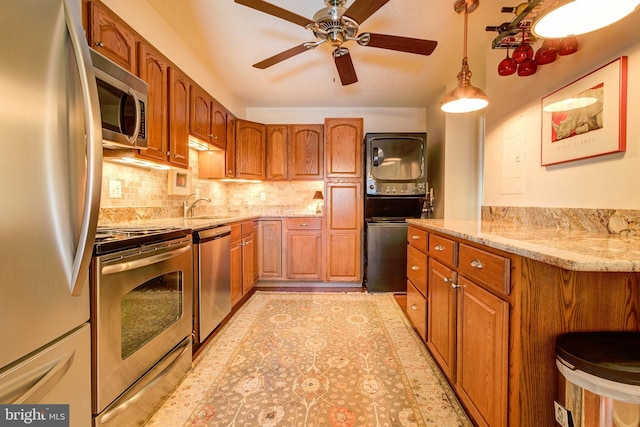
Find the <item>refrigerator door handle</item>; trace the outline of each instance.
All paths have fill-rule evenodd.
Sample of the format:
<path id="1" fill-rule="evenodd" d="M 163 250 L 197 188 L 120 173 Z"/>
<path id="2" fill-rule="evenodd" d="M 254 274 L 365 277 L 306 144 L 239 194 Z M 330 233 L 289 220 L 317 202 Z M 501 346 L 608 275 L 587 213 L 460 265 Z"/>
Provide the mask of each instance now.
<path id="1" fill-rule="evenodd" d="M 83 213 L 80 226 L 80 233 L 74 258 L 69 285 L 71 296 L 79 296 L 82 292 L 82 288 L 86 281 L 94 243 L 99 210 L 102 173 L 102 145 L 101 120 L 99 112 L 97 88 L 95 77 L 88 47 L 84 39 L 81 22 L 76 8 L 72 7 L 69 0 L 64 0 L 65 17 L 78 68 L 85 109 L 86 148 L 87 154 L 87 172 Z"/>
<path id="2" fill-rule="evenodd" d="M 7 402 L 11 404 L 37 403 L 59 382 L 69 369 L 73 361 L 75 350 L 58 358 L 52 362 L 39 368 L 33 370 L 28 374 L 21 376 L 12 384 L 8 384 L 5 392 L 0 395 L 0 401 L 3 402 L 10 396 L 18 394 L 20 395 Z M 21 395 L 21 390 L 26 389 Z"/>

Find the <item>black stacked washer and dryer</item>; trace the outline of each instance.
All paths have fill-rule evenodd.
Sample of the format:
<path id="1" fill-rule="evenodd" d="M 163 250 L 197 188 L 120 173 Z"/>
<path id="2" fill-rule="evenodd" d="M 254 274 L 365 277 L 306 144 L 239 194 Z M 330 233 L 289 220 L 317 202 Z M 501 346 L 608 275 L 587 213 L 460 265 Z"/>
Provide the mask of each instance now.
<path id="1" fill-rule="evenodd" d="M 407 218 L 421 218 L 430 206 L 426 169 L 426 133 L 366 133 L 365 138 L 364 233 L 364 275 L 363 284 L 369 292 L 406 292 L 406 272 Z"/>

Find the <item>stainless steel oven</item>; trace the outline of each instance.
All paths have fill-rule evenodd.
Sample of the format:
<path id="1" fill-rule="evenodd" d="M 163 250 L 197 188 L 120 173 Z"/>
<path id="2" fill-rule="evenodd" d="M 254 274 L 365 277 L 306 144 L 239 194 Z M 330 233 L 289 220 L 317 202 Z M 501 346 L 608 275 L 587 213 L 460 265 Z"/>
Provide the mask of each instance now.
<path id="1" fill-rule="evenodd" d="M 145 230 L 99 231 L 91 268 L 92 373 L 94 426 L 127 426 L 140 425 L 157 407 L 162 400 L 175 386 L 191 367 L 192 297 L 193 293 L 192 264 L 192 247 L 190 230 Z"/>

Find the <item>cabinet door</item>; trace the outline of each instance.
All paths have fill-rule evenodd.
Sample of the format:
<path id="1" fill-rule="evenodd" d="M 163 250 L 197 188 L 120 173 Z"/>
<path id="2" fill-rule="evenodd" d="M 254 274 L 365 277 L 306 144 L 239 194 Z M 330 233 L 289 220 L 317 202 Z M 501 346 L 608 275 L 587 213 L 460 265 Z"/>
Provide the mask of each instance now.
<path id="1" fill-rule="evenodd" d="M 451 382 L 455 382 L 456 314 L 456 289 L 451 285 L 455 283 L 455 272 L 437 261 L 430 258 L 429 263 L 428 286 L 428 332 L 427 345 L 433 356 L 440 366 L 443 372 Z"/>
<path id="2" fill-rule="evenodd" d="M 361 242 L 362 226 L 362 182 L 329 182 L 326 184 L 327 206 L 327 281 L 334 281 L 361 282 L 362 278 Z"/>
<path id="3" fill-rule="evenodd" d="M 236 177 L 248 179 L 265 179 L 266 174 L 265 169 L 266 143 L 266 132 L 265 125 L 253 122 L 242 120 L 237 120 L 236 125 L 236 144 L 235 148 L 236 168 Z"/>
<path id="4" fill-rule="evenodd" d="M 226 111 L 223 106 L 216 101 L 212 99 L 211 110 L 211 138 L 210 142 L 214 145 L 223 150 L 226 149 L 227 141 L 227 129 L 226 131 L 227 122 Z"/>
<path id="5" fill-rule="evenodd" d="M 160 53 L 150 46 L 144 43 L 140 43 L 140 76 L 149 86 L 147 101 L 147 137 L 148 145 L 147 149 L 140 152 L 142 157 L 166 161 L 168 152 L 168 91 L 169 87 L 168 74 L 168 62 Z"/>
<path id="6" fill-rule="evenodd" d="M 169 72 L 170 87 L 169 100 L 170 111 L 169 118 L 169 151 L 170 153 L 169 162 L 180 167 L 187 168 L 189 162 L 188 139 L 189 91 L 190 84 L 188 78 L 181 71 L 174 67 L 170 67 Z"/>
<path id="7" fill-rule="evenodd" d="M 255 270 L 255 237 L 254 232 L 242 237 L 242 283 L 243 295 L 246 295 L 253 287 L 255 283 L 255 276 L 257 272 Z"/>
<path id="8" fill-rule="evenodd" d="M 211 110 L 212 106 L 211 102 L 211 98 L 207 92 L 197 85 L 193 84 L 190 91 L 190 104 L 189 127 L 190 133 L 196 137 L 206 142 L 209 142 L 212 136 L 211 129 Z"/>
<path id="9" fill-rule="evenodd" d="M 322 230 L 306 231 L 301 231 L 289 230 L 287 233 L 287 275 L 288 279 L 306 279 L 321 280 L 322 250 Z"/>
<path id="10" fill-rule="evenodd" d="M 231 113 L 227 113 L 227 142 L 225 154 L 225 176 L 230 178 L 236 176 L 235 158 L 235 154 L 236 126 L 236 118 Z"/>
<path id="11" fill-rule="evenodd" d="M 243 274 L 242 259 L 242 244 L 241 240 L 232 240 L 230 247 L 230 272 L 231 300 L 233 306 L 243 297 L 243 282 L 242 278 Z"/>
<path id="12" fill-rule="evenodd" d="M 286 180 L 288 177 L 288 165 L 289 129 L 288 125 L 266 125 L 267 145 L 266 178 L 273 181 L 280 180 Z"/>
<path id="13" fill-rule="evenodd" d="M 122 21 L 108 9 L 104 6 L 95 2 L 89 3 L 90 13 L 90 17 L 89 45 L 97 51 L 133 73 L 137 75 L 137 50 L 135 33 Z"/>
<path id="14" fill-rule="evenodd" d="M 282 220 L 263 220 L 259 222 L 259 244 L 260 250 L 258 251 L 259 267 L 259 279 L 282 279 L 283 275 L 282 268 Z"/>
<path id="15" fill-rule="evenodd" d="M 459 291 L 458 296 L 457 348 L 458 354 L 456 389 L 472 416 L 481 426 L 502 427 L 507 425 L 508 365 L 508 326 L 509 304 L 461 276 L 458 276 Z"/>
<path id="16" fill-rule="evenodd" d="M 324 175 L 323 170 L 323 125 L 291 125 L 289 166 L 290 178 L 294 180 L 315 180 L 322 179 Z"/>
<path id="17" fill-rule="evenodd" d="M 333 178 L 344 177 L 353 178 L 362 178 L 363 150 L 363 118 L 326 118 L 324 126 L 325 140 L 326 178 Z"/>

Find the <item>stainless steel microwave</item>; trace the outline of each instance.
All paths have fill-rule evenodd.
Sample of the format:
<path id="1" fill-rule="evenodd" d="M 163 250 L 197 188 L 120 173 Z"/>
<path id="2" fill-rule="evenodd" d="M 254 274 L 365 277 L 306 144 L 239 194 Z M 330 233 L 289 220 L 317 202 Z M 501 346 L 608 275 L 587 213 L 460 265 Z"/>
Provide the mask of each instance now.
<path id="1" fill-rule="evenodd" d="M 90 49 L 91 55 L 98 91 L 102 128 L 103 147 L 117 149 L 127 148 L 132 149 L 147 149 L 147 104 L 148 84 L 136 76 L 94 50 Z"/>

